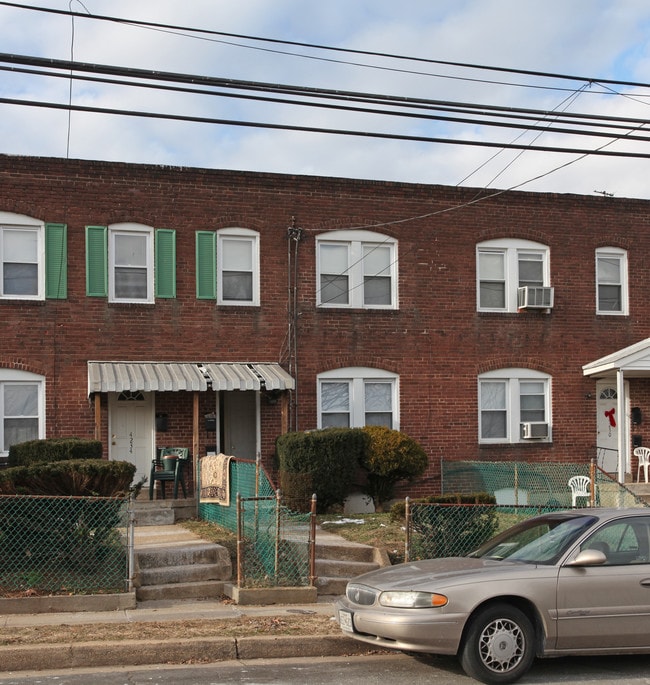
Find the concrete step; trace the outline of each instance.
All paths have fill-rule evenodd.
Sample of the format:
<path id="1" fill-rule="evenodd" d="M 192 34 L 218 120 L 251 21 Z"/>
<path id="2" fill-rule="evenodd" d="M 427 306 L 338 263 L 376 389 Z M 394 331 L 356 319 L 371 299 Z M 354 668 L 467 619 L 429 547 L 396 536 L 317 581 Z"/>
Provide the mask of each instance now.
<path id="1" fill-rule="evenodd" d="M 141 495 L 134 503 L 134 511 L 136 526 L 149 526 L 172 525 L 180 521 L 189 519 L 196 515 L 196 500 L 192 498 L 186 499 L 164 499 L 153 500 L 143 499 Z"/>
<path id="2" fill-rule="evenodd" d="M 154 585 L 149 585 L 136 588 L 136 601 L 162 600 L 195 599 L 221 597 L 224 593 L 224 581 L 198 581 L 196 582 L 187 582 L 170 584 Z"/>
<path id="3" fill-rule="evenodd" d="M 143 549 L 136 549 L 137 564 L 140 570 L 178 566 L 188 566 L 200 564 L 218 565 L 225 568 L 230 572 L 231 568 L 230 556 L 226 548 L 219 545 L 207 542 L 200 541 L 198 542 L 188 542 L 174 546 L 151 547 Z"/>
<path id="4" fill-rule="evenodd" d="M 379 568 L 379 564 L 372 562 L 366 562 L 350 561 L 338 559 L 320 559 L 317 557 L 315 563 L 315 570 L 318 577 L 342 578 L 349 579 Z"/>
<path id="5" fill-rule="evenodd" d="M 320 596 L 337 596 L 344 595 L 349 578 L 334 578 L 318 576 L 316 582 L 317 594 Z"/>
<path id="6" fill-rule="evenodd" d="M 140 569 L 140 583 L 142 587 L 147 586 L 218 580 L 228 580 L 230 576 L 230 572 L 226 572 L 222 564 L 194 564 L 190 565 L 181 565 Z"/>

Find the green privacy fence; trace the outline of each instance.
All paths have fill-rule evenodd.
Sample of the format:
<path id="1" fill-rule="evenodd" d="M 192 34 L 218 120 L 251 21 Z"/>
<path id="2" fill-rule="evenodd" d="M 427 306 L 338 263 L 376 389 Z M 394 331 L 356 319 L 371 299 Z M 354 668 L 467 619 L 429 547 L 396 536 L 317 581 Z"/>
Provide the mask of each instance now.
<path id="1" fill-rule="evenodd" d="M 515 462 L 453 461 L 442 461 L 441 466 L 442 494 L 484 492 L 495 495 L 498 505 L 545 507 L 572 507 L 572 495 L 568 482 L 573 475 L 588 475 L 593 483 L 594 505 L 608 507 L 631 507 L 646 506 L 642 500 L 599 468 L 593 463 L 563 463 L 549 462 L 537 463 Z"/>
<path id="2" fill-rule="evenodd" d="M 0 597 L 8 597 L 51 594 L 78 594 L 124 592 L 130 586 L 130 544 L 133 522 L 129 512 L 129 498 L 109 498 L 2 495 L 0 501 Z"/>
<path id="3" fill-rule="evenodd" d="M 315 501 L 311 513 L 296 513 L 284 505 L 280 492 L 275 490 L 263 468 L 257 462 L 232 458 L 229 465 L 229 487 L 231 495 L 227 505 L 199 501 L 199 518 L 219 525 L 237 534 L 237 583 L 239 587 L 303 586 L 313 585 L 315 581 L 314 566 Z"/>

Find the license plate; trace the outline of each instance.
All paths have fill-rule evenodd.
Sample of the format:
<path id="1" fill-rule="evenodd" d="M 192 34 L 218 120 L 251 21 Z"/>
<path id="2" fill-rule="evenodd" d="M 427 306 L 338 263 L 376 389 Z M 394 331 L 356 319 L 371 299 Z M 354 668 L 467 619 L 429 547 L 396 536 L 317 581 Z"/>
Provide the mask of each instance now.
<path id="1" fill-rule="evenodd" d="M 351 612 L 340 610 L 339 613 L 339 623 L 342 630 L 348 632 L 354 632 L 353 619 L 353 615 Z"/>

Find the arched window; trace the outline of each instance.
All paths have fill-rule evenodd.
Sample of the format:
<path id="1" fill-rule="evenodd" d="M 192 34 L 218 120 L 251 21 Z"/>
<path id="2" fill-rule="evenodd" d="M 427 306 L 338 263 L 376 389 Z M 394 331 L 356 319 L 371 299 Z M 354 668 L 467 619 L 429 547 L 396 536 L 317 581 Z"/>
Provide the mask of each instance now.
<path id="1" fill-rule="evenodd" d="M 318 375 L 318 428 L 337 427 L 362 427 L 366 425 L 380 425 L 395 429 L 399 429 L 398 394 L 398 375 L 379 369 L 360 367 L 348 367 L 329 371 Z"/>
<path id="2" fill-rule="evenodd" d="M 532 440 L 541 440 L 550 441 L 551 378 L 547 374 L 523 368 L 505 368 L 481 374 L 478 379 L 479 415 L 479 443 L 514 443 Z"/>
<path id="3" fill-rule="evenodd" d="M 316 282 L 317 305 L 321 307 L 389 309 L 397 309 L 397 241 L 391 237 L 365 230 L 345 230 L 328 232 L 317 237 L 316 242 L 317 284 Z"/>

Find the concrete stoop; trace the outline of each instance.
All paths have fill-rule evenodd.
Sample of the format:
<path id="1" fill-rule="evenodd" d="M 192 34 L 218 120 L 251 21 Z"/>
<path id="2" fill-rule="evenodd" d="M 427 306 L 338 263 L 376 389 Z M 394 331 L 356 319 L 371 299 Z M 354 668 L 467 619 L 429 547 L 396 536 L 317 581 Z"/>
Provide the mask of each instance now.
<path id="1" fill-rule="evenodd" d="M 317 531 L 316 538 L 316 555 L 315 570 L 317 578 L 316 587 L 319 595 L 343 595 L 349 580 L 357 576 L 390 564 L 390 560 L 385 552 L 371 546 L 346 541 L 338 536 Z"/>
<path id="2" fill-rule="evenodd" d="M 170 526 L 162 529 L 157 528 L 154 534 L 147 535 L 146 529 L 136 529 L 135 568 L 134 584 L 138 601 L 169 599 L 191 599 L 211 597 L 218 597 L 224 594 L 224 582 L 232 577 L 232 567 L 228 550 L 219 545 L 204 541 L 180 527 Z"/>
<path id="3" fill-rule="evenodd" d="M 197 507 L 195 498 L 181 499 L 162 499 L 148 500 L 148 494 L 145 499 L 142 494 L 135 502 L 134 511 L 136 526 L 149 526 L 172 525 L 180 521 L 189 519 L 195 517 L 197 513 Z"/>

